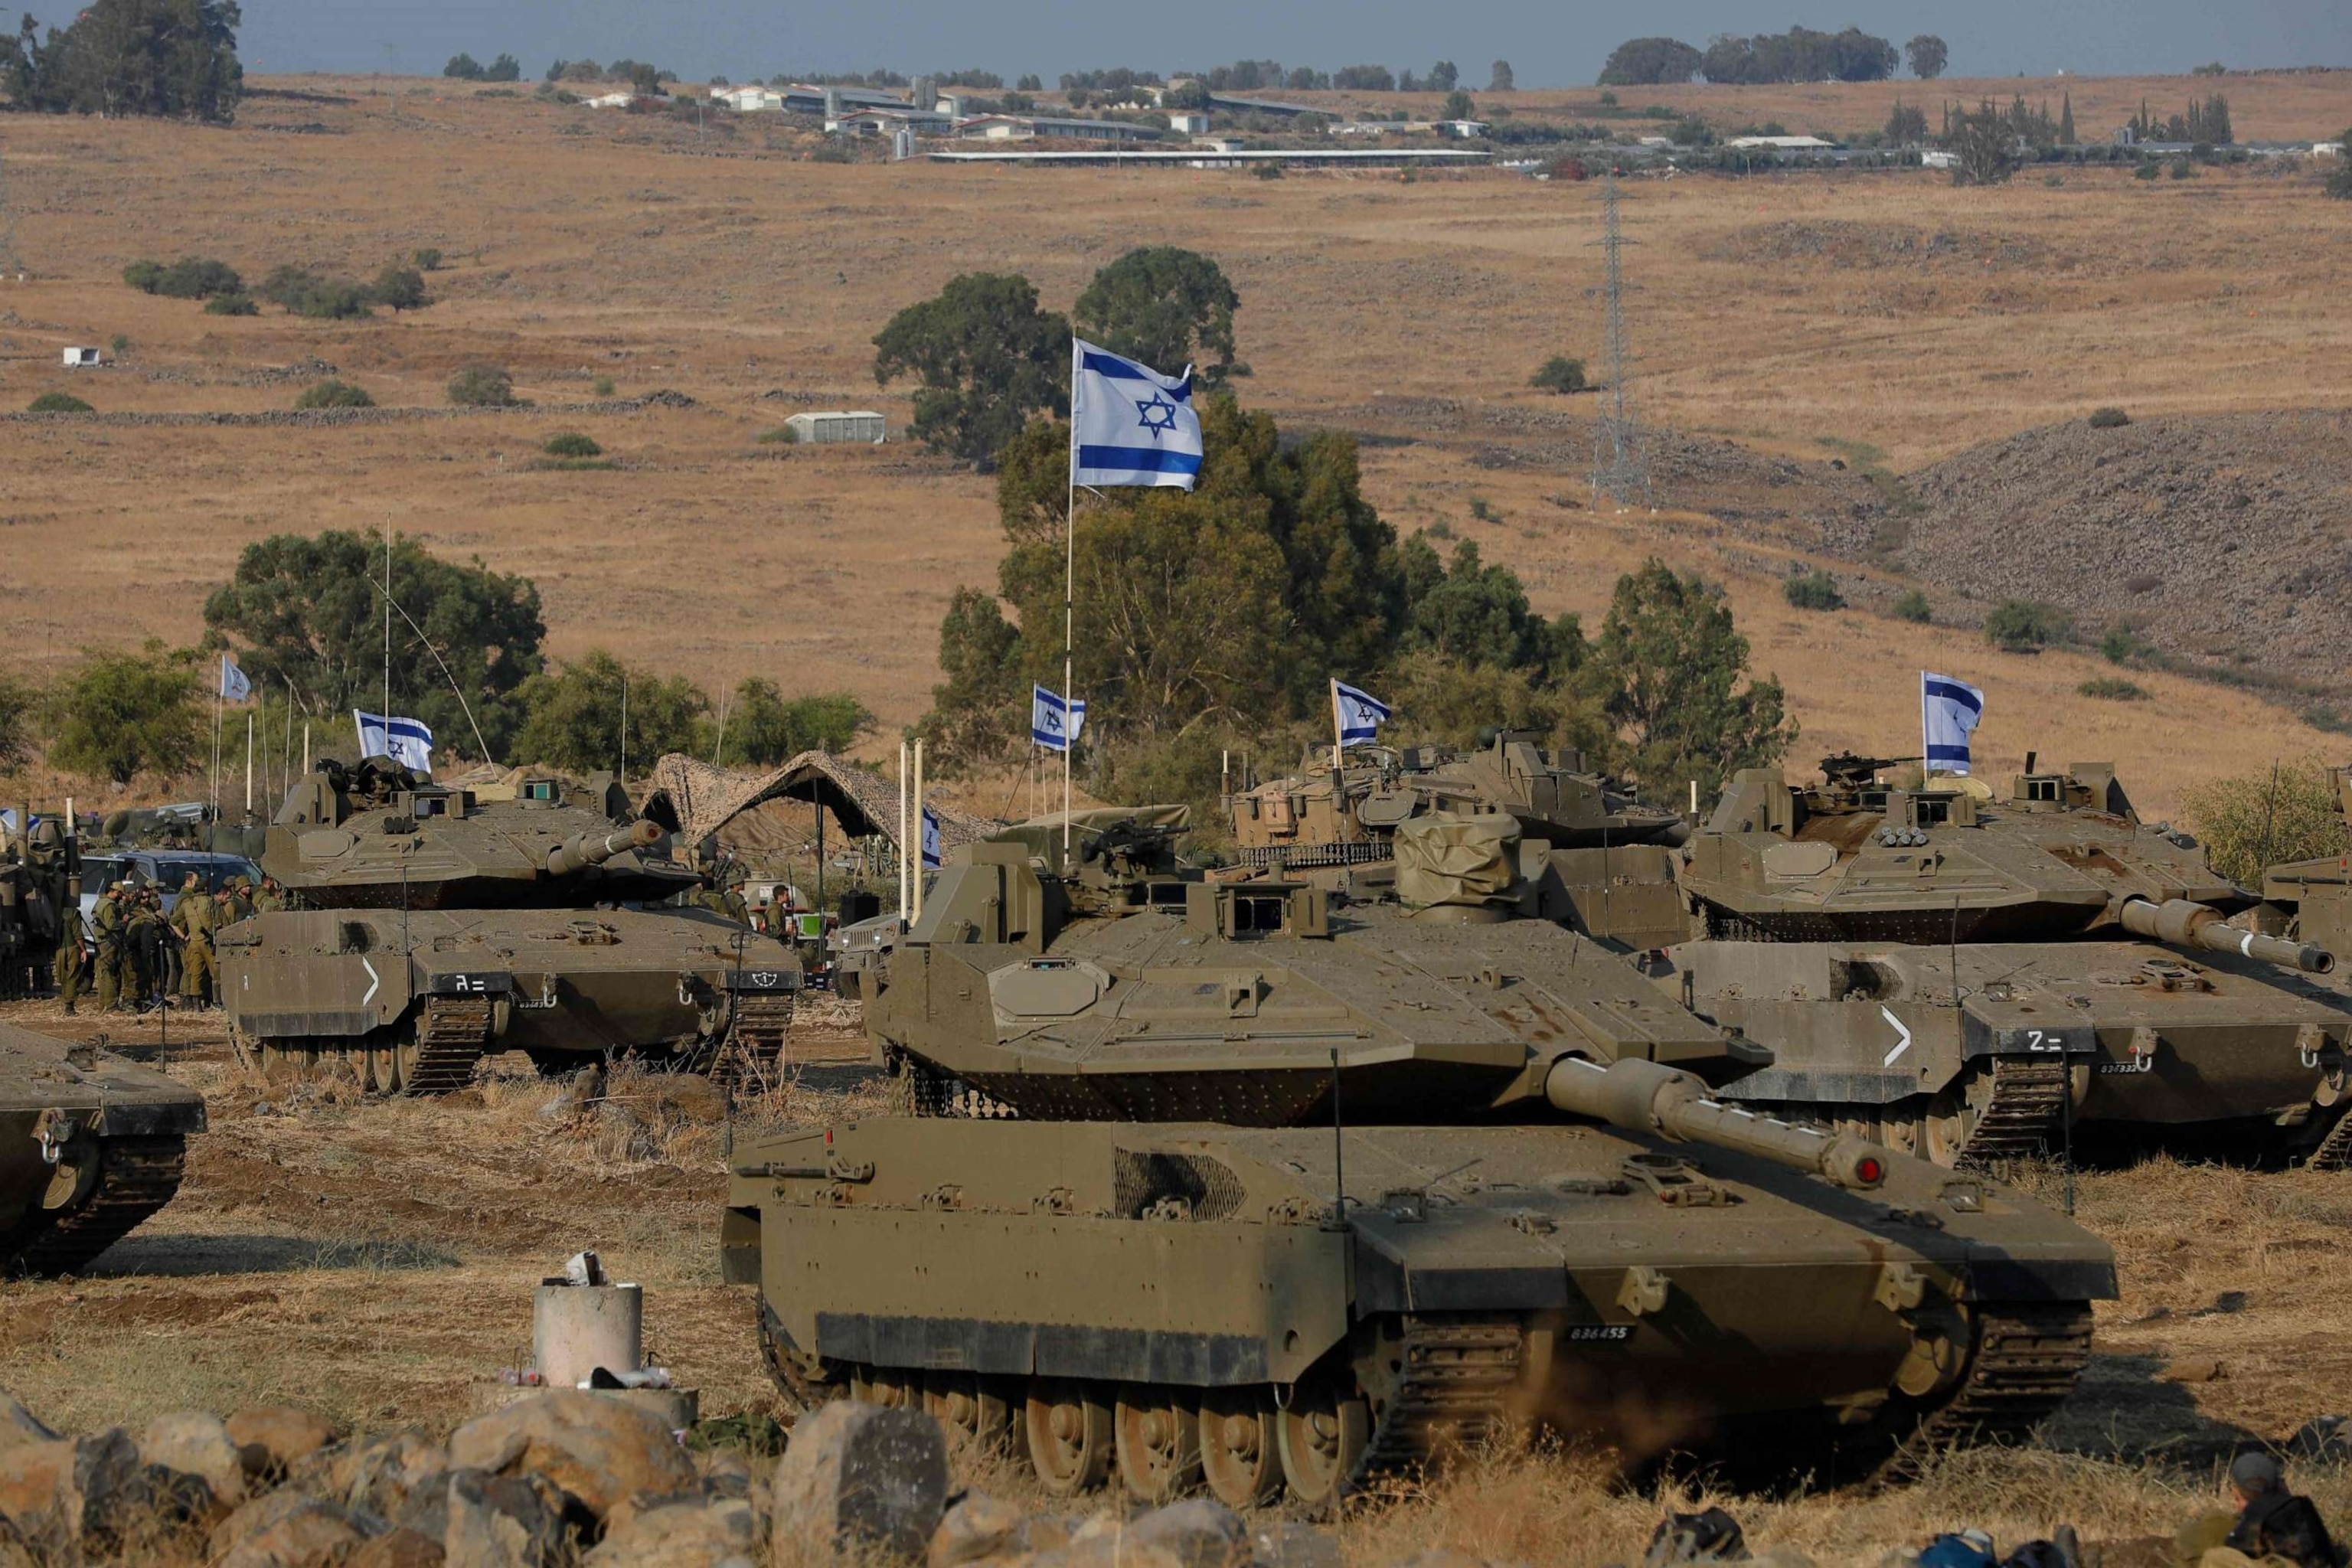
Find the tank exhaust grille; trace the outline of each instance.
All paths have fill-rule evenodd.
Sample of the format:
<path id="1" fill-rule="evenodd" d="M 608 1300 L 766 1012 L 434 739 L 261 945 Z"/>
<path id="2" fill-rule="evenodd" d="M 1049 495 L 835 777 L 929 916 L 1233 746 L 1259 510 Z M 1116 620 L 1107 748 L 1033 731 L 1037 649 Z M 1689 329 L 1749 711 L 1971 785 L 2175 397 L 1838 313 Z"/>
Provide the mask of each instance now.
<path id="1" fill-rule="evenodd" d="M 1171 1199 L 1180 1200 L 1192 1220 L 1222 1220 L 1238 1212 L 1244 1194 L 1244 1185 L 1228 1167 L 1213 1158 L 1166 1152 L 1120 1150 L 1116 1152 L 1114 1205 L 1118 1215 L 1140 1218 Z"/>

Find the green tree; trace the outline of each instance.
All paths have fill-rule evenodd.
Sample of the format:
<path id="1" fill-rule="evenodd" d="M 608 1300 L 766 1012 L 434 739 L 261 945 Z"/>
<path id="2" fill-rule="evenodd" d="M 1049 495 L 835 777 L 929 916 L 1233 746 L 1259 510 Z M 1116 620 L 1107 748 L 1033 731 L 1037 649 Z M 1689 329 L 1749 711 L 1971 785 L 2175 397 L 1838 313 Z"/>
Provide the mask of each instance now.
<path id="1" fill-rule="evenodd" d="M 1720 592 L 1654 559 L 1619 581 L 1593 652 L 1606 712 L 1622 742 L 1626 771 L 1654 794 L 1675 793 L 1686 780 L 1697 780 L 1703 795 L 1714 793 L 1733 771 L 1778 763 L 1799 732 L 1785 710 L 1785 692 L 1776 679 L 1747 679 L 1750 645 L 1734 628 L 1732 612 Z"/>
<path id="2" fill-rule="evenodd" d="M 1833 576 L 1825 571 L 1816 569 L 1809 573 L 1786 578 L 1782 584 L 1785 601 L 1792 607 L 1825 612 L 1845 608 L 1846 602 L 1837 587 Z"/>
<path id="3" fill-rule="evenodd" d="M 467 80 L 481 80 L 485 74 L 484 68 L 469 53 L 460 52 L 450 58 L 445 66 L 443 75 L 448 79 Z"/>
<path id="4" fill-rule="evenodd" d="M 900 310 L 876 338 L 875 378 L 883 385 L 904 374 L 918 377 L 912 433 L 933 448 L 985 468 L 1037 410 L 1066 414 L 1070 328 L 1065 317 L 1038 309 L 1036 289 L 1025 278 L 1010 274 L 969 273 L 952 279 L 938 297 Z"/>
<path id="5" fill-rule="evenodd" d="M 2345 149 L 2335 159 L 2333 167 L 2326 177 L 2322 186 L 2326 195 L 2336 199 L 2352 200 L 2352 130 L 2347 130 L 2339 138 L 2339 144 Z"/>
<path id="6" fill-rule="evenodd" d="M 236 0 L 93 0 L 67 28 L 50 28 L 45 41 L 36 42 L 37 25 L 31 14 L 22 16 L 19 32 L 0 55 L 0 73 L 16 107 L 47 111 L 168 117 L 226 122 L 243 95 L 243 72 L 236 52 L 236 30 L 242 21 Z"/>
<path id="7" fill-rule="evenodd" d="M 37 414 L 87 414 L 94 412 L 92 405 L 84 400 L 64 392 L 51 391 L 39 395 L 27 405 L 27 412 Z"/>
<path id="8" fill-rule="evenodd" d="M 1441 119 L 1452 121 L 1469 121 L 1475 117 L 1475 106 L 1469 93 L 1465 90 L 1456 88 L 1447 93 L 1441 110 Z"/>
<path id="9" fill-rule="evenodd" d="M 207 597 L 204 614 L 209 630 L 239 649 L 239 663 L 258 688 L 290 686 L 306 710 L 329 714 L 383 702 L 385 552 L 380 539 L 332 530 L 313 537 L 280 533 L 245 547 L 231 581 Z M 464 564 L 436 559 L 413 540 L 395 539 L 392 552 L 392 593 L 399 612 L 392 619 L 391 701 L 397 711 L 422 719 L 445 746 L 476 751 L 472 725 L 478 722 L 491 762 L 502 759 L 520 718 L 517 689 L 544 668 L 541 647 L 545 632 L 538 590 L 527 578 L 495 574 L 478 560 Z"/>
<path id="10" fill-rule="evenodd" d="M 1461 79 L 1458 68 L 1451 60 L 1439 60 L 1432 68 L 1426 79 L 1430 90 L 1451 93 L 1458 85 Z"/>
<path id="11" fill-rule="evenodd" d="M 2042 602 L 2011 599 L 2001 603 L 1987 615 L 1984 624 L 1987 639 L 2006 652 L 2031 653 L 2071 640 L 2074 633 L 2072 616 L 2059 606 Z"/>
<path id="12" fill-rule="evenodd" d="M 1916 624 L 1929 624 L 1932 619 L 1932 609 L 1923 591 L 1915 588 L 1907 591 L 1895 602 L 1891 612 L 1895 618 Z"/>
<path id="13" fill-rule="evenodd" d="M 1901 146 L 1915 145 L 1925 141 L 1927 136 L 1927 124 L 1924 110 L 1916 105 L 1906 105 L 1898 95 L 1894 104 L 1884 132 L 1889 142 Z"/>
<path id="14" fill-rule="evenodd" d="M 2285 761 L 2272 768 L 2217 779 L 2191 789 L 2184 800 L 2184 815 L 2194 826 L 2214 868 L 2238 883 L 2257 887 L 2266 867 L 2352 852 L 2352 845 L 2333 771 L 2324 759 L 2315 756 Z"/>
<path id="15" fill-rule="evenodd" d="M 511 375 L 501 367 L 479 363 L 467 366 L 452 376 L 446 388 L 447 402 L 459 406 L 514 406 L 520 402 L 514 392 Z"/>
<path id="16" fill-rule="evenodd" d="M 2062 109 L 2057 135 L 2058 144 L 2065 146 L 2078 145 L 2078 137 L 2069 93 L 2062 93 Z"/>
<path id="17" fill-rule="evenodd" d="M 1234 318 L 1241 301 L 1215 260 L 1173 245 L 1133 249 L 1097 272 L 1075 304 L 1074 316 L 1079 333 L 1107 349 L 1173 375 L 1185 363 L 1195 364 L 1201 383 L 1212 387 L 1223 384 L 1234 367 Z"/>
<path id="18" fill-rule="evenodd" d="M 1531 379 L 1530 384 L 1535 388 L 1562 395 L 1587 391 L 1586 370 L 1582 360 L 1556 354 L 1545 363 Z"/>
<path id="19" fill-rule="evenodd" d="M 775 766 L 807 750 L 844 752 L 877 726 L 876 716 L 853 695 L 843 691 L 785 699 L 774 682 L 757 677 L 740 681 L 720 714 L 711 750 L 723 766 Z"/>
<path id="20" fill-rule="evenodd" d="M 373 301 L 398 311 L 420 309 L 431 302 L 425 287 L 422 273 L 415 268 L 386 264 L 366 292 Z"/>
<path id="21" fill-rule="evenodd" d="M 1983 186 L 2006 183 L 2019 167 L 2018 134 L 2008 118 L 1988 102 L 1976 112 L 1963 112 L 1958 119 L 1950 141 L 1958 161 L 1952 169 L 1953 184 L 1963 186 Z"/>
<path id="22" fill-rule="evenodd" d="M 510 53 L 500 53 L 483 71 L 483 80 L 505 83 L 519 81 L 521 75 L 521 68 L 516 58 Z"/>
<path id="23" fill-rule="evenodd" d="M 1669 85 L 1688 82 L 1698 71 L 1702 57 L 1698 48 L 1672 37 L 1652 37 L 1629 40 L 1617 47 L 1606 62 L 1597 80 L 1603 86 Z"/>
<path id="24" fill-rule="evenodd" d="M 1467 668 L 1518 671 L 1538 682 L 1572 672 L 1581 662 L 1585 647 L 1577 618 L 1567 615 L 1555 626 L 1532 612 L 1519 579 L 1505 566 L 1484 564 L 1475 542 L 1457 542 L 1450 565 L 1441 566 L 1435 550 L 1418 533 L 1404 542 L 1399 552 L 1409 610 L 1402 646 L 1409 651 L 1430 649 Z"/>
<path id="25" fill-rule="evenodd" d="M 1508 92 L 1515 89 L 1515 79 L 1512 68 L 1507 60 L 1496 59 L 1492 65 L 1487 90 L 1491 92 Z"/>
<path id="26" fill-rule="evenodd" d="M 952 773 L 1011 752 L 1027 735 L 1022 633 L 1004 618 L 997 599 L 983 591 L 967 586 L 956 589 L 940 626 L 939 663 L 944 679 L 932 689 L 932 707 L 917 726 L 942 769 Z"/>
<path id="27" fill-rule="evenodd" d="M 1945 40 L 1937 36 L 1922 34 L 1910 38 L 1905 47 L 1906 57 L 1914 76 L 1923 80 L 1933 79 L 1943 73 L 1948 61 L 1948 51 Z"/>
<path id="28" fill-rule="evenodd" d="M 50 765 L 67 772 L 126 785 L 143 773 L 174 778 L 194 769 L 205 754 L 206 718 L 194 650 L 170 650 L 158 639 L 150 639 L 139 653 L 89 649 L 79 669 L 51 690 L 47 705 Z"/>
<path id="29" fill-rule="evenodd" d="M 672 752 L 693 753 L 700 750 L 709 697 L 683 677 L 664 678 L 641 668 L 628 668 L 607 650 L 593 648 L 557 672 L 538 672 L 521 685 L 516 696 L 525 716 L 513 742 L 516 755 L 530 762 L 579 773 L 614 770 L 625 766 L 641 776 L 659 757 Z"/>

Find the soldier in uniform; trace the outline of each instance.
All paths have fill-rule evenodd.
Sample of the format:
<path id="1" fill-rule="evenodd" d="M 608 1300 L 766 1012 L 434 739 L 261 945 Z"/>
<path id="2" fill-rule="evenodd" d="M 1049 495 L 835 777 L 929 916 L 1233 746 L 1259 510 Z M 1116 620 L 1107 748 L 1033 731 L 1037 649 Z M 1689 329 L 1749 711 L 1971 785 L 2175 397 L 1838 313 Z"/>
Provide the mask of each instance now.
<path id="1" fill-rule="evenodd" d="M 193 1011 L 205 1008 L 216 987 L 217 968 L 214 958 L 212 933 L 220 921 L 220 911 L 212 894 L 205 890 L 198 874 L 190 872 L 171 914 L 170 924 L 182 939 L 182 957 L 179 995 Z"/>
<path id="2" fill-rule="evenodd" d="M 121 1009 L 125 983 L 132 978 L 129 950 L 127 894 L 131 884 L 121 880 L 106 888 L 98 900 L 91 921 L 95 938 L 97 996 L 101 1012 Z M 135 1006 L 136 989 L 131 990 Z"/>
<path id="3" fill-rule="evenodd" d="M 228 880 L 219 897 L 215 926 L 230 924 L 250 917 L 256 910 L 252 882 L 249 876 L 239 874 Z"/>
<path id="4" fill-rule="evenodd" d="M 67 1016 L 75 1016 L 77 1009 L 77 1000 L 82 990 L 81 980 L 85 950 L 78 911 L 69 910 L 66 916 L 66 930 L 62 931 L 53 959 L 53 978 Z"/>
<path id="5" fill-rule="evenodd" d="M 282 889 L 274 878 L 265 875 L 260 890 L 253 895 L 250 900 L 251 912 L 256 914 L 279 911 L 288 908 Z"/>
<path id="6" fill-rule="evenodd" d="M 168 950 L 165 925 L 161 910 L 160 896 L 152 886 L 138 892 L 126 927 L 131 955 L 131 994 L 133 1011 L 145 1011 L 159 1004 L 167 977 Z"/>

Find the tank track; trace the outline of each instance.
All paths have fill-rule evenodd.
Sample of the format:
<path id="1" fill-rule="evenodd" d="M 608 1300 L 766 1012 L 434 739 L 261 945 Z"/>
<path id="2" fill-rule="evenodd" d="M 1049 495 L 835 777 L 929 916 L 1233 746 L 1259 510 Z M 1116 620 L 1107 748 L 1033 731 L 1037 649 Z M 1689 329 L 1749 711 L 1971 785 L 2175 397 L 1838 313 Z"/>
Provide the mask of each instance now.
<path id="1" fill-rule="evenodd" d="M 404 1095 L 426 1096 L 450 1093 L 467 1088 L 488 1043 L 493 1004 L 487 998 L 428 996 L 417 1025 L 415 1056 L 401 1087 Z"/>
<path id="2" fill-rule="evenodd" d="M 738 994 L 734 1000 L 732 1018 L 704 1068 L 710 1079 L 732 1097 L 770 1088 L 776 1084 L 793 1012 L 793 999 L 787 995 Z"/>
<path id="3" fill-rule="evenodd" d="M 37 1231 L 5 1261 L 9 1272 L 48 1276 L 79 1271 L 161 1208 L 175 1194 L 184 1173 L 185 1138 L 176 1135 L 104 1138 L 101 1144 L 102 1163 L 98 1186 L 82 1205 L 64 1213 Z"/>
<path id="4" fill-rule="evenodd" d="M 1401 1382 L 1378 1412 L 1377 1423 L 1343 1489 L 1359 1493 L 1387 1480 L 1410 1480 L 1451 1447 L 1469 1448 L 1506 1432 L 1512 1425 L 1506 1394 L 1519 1374 L 1523 1333 L 1517 1318 L 1447 1320 L 1408 1316 L 1403 1322 Z"/>
<path id="5" fill-rule="evenodd" d="M 1978 1308 L 1973 1353 L 1968 1372 L 1955 1395 L 1919 1423 L 1871 1478 L 1873 1486 L 1897 1485 L 1916 1479 L 1929 1460 L 1940 1453 L 1987 1443 L 2021 1442 L 2069 1396 L 2090 1356 L 2093 1317 L 2086 1304 L 1987 1302 Z"/>
<path id="6" fill-rule="evenodd" d="M 2305 1159 L 2306 1168 L 2322 1171 L 2342 1171 L 2352 1167 L 2352 1110 L 2339 1113 L 2334 1125 Z"/>
<path id="7" fill-rule="evenodd" d="M 1989 1162 L 2030 1156 L 2042 1151 L 2067 1091 L 2068 1067 L 2062 1063 L 2027 1062 L 2013 1058 L 1991 1058 L 1991 1098 L 1959 1152 L 1957 1163 L 1962 1169 L 1982 1169 Z"/>

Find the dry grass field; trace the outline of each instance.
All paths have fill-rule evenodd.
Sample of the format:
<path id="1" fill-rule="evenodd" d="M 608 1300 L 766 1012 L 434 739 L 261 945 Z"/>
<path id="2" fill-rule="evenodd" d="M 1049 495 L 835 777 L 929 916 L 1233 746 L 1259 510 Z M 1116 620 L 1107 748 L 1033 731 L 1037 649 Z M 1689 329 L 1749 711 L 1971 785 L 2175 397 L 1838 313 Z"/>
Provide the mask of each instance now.
<path id="1" fill-rule="evenodd" d="M 361 1429 L 454 1427 L 529 1356 L 530 1289 L 574 1249 L 593 1245 L 617 1276 L 646 1285 L 647 1342 L 714 1415 L 779 1409 L 758 1360 L 750 1293 L 718 1282 L 722 1129 L 695 1086 L 616 1076 L 606 1101 L 575 1106 L 557 1083 L 499 1076 L 442 1101 L 367 1102 L 352 1086 L 264 1084 L 234 1067 L 215 1026 L 182 1021 L 162 1059 L 208 1096 L 213 1130 L 192 1145 L 191 1174 L 177 1201 L 79 1279 L 0 1283 L 0 1385 L 54 1424 L 77 1430 L 143 1420 L 169 1409 L 290 1401 Z M 2117 1247 L 2125 1294 L 2100 1308 L 2091 1373 L 2037 1449 L 1959 1455 L 1914 1486 L 1885 1493 L 1723 1497 L 1758 1543 L 1792 1542 L 1826 1563 L 1874 1563 L 1891 1545 L 1978 1523 L 2009 1545 L 2073 1521 L 2088 1542 L 2167 1535 L 2215 1498 L 2217 1468 L 2242 1442 L 2284 1441 L 2314 1415 L 2344 1409 L 2352 1358 L 2336 1322 L 2352 1279 L 2352 1177 L 2264 1174 L 2159 1161 L 2077 1178 L 2080 1216 Z M 1624 1487 L 1602 1453 L 1492 1456 L 1431 1488 L 1370 1508 L 1342 1524 L 1351 1561 L 1392 1563 L 1426 1545 L 1562 1568 L 1633 1560 L 1663 1507 L 1714 1497 L 1701 1482 Z M 888 1112 L 845 1015 L 795 1035 L 799 1080 L 748 1110 L 756 1122 L 803 1122 Z M 2296 1471 L 2337 1520 L 2352 1516 L 2352 1472 L 2311 1465 Z M 11 1023 L 89 1037 L 100 1020 L 65 1020 L 51 1004 L 11 1004 Z M 964 1464 L 965 1479 L 1047 1506 L 1019 1474 Z M 154 1026 L 116 1024 L 117 1044 L 155 1060 Z M 2055 1202 L 2060 1173 L 2036 1166 L 2021 1177 Z"/>
<path id="2" fill-rule="evenodd" d="M 2319 199 L 2309 171 L 2146 184 L 2104 168 L 1970 193 L 1924 173 L 1633 182 L 1626 204 L 1638 411 L 1652 425 L 1738 443 L 1705 479 L 1662 465 L 1657 514 L 1590 511 L 1588 405 L 1525 389 L 1542 357 L 1600 349 L 1598 201 L 1593 187 L 1486 173 L 1444 177 L 989 170 L 807 162 L 780 128 L 614 115 L 437 83 L 273 79 L 231 129 L 16 117 L 0 128 L 26 280 L 0 284 L 0 409 L 70 384 L 102 417 L 0 423 L 0 597 L 14 663 L 50 670 L 88 644 L 194 637 L 202 598 L 246 542 L 277 530 L 385 525 L 539 581 L 559 657 L 598 645 L 713 686 L 760 672 L 793 689 L 851 688 L 895 727 L 925 706 L 939 606 L 957 584 L 991 582 L 998 549 L 989 482 L 908 447 L 791 453 L 755 438 L 801 407 L 875 406 L 903 421 L 904 392 L 873 385 L 869 338 L 892 312 L 967 268 L 1020 269 L 1064 309 L 1094 269 L 1134 244 L 1178 242 L 1214 254 L 1240 288 L 1244 397 L 1294 424 L 1363 430 L 1368 491 L 1402 531 L 1443 522 L 1522 573 L 1540 609 L 1598 612 L 1620 570 L 1660 552 L 1727 583 L 1762 668 L 1788 681 L 1805 735 L 1798 754 L 1902 744 L 1914 723 L 1913 669 L 1932 664 L 1976 678 L 1992 695 L 1981 743 L 1998 772 L 2029 750 L 2113 758 L 2159 815 L 2201 775 L 2327 743 L 2284 711 L 2235 692 L 2152 675 L 2153 703 L 2098 703 L 2074 695 L 2095 658 L 1994 656 L 1971 630 L 1787 610 L 1776 578 L 1818 545 L 1821 513 L 1868 498 L 1860 469 L 1908 470 L 1990 438 L 2122 401 L 2141 414 L 2352 405 L 2351 210 Z M 360 276 L 428 244 L 450 258 L 427 310 L 354 323 L 215 317 L 120 283 L 130 259 L 216 254 L 253 278 L 287 260 Z M 2229 79 L 2242 135 L 2312 134 L 2352 120 L 2352 72 Z M 1875 122 L 1894 89 L 1660 89 L 1726 125 L 1776 116 L 1848 130 Z M 209 423 L 289 407 L 315 360 L 367 386 L 385 410 L 351 422 Z M 475 358 L 511 367 L 530 411 L 446 410 L 441 384 Z M 2168 104 L 2190 81 L 2071 82 L 2086 135 L 2142 97 Z M 594 434 L 619 463 L 605 472 L 535 470 L 538 444 L 571 427 Z M 1946 241 L 1863 266 L 1822 239 L 1850 228 Z M 60 346 L 129 341 L 104 370 L 60 371 Z M 597 405 L 600 376 L 625 401 L 670 388 L 693 406 Z M 1522 111 L 1575 111 L 1591 94 L 1526 95 Z M 2055 86 L 1938 83 L 1952 97 Z"/>

